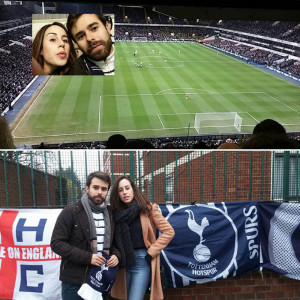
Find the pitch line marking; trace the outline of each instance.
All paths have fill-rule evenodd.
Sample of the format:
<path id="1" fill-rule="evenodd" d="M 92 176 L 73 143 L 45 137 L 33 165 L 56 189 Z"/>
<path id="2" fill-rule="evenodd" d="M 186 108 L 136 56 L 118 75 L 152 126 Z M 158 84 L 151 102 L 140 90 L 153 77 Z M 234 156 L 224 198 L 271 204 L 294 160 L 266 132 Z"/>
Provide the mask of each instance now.
<path id="1" fill-rule="evenodd" d="M 101 105 L 102 101 L 101 103 L 102 97 L 100 94 L 99 101 L 99 105 L 98 120 L 98 133 L 100 133 L 100 128 L 101 130 L 100 126 L 101 128 Z"/>
<path id="2" fill-rule="evenodd" d="M 178 114 L 174 113 L 172 114 L 158 114 L 161 116 L 168 115 L 166 116 L 173 115 L 175 116 L 180 115 L 194 115 L 197 113 L 176 113 Z M 210 113 L 209 111 L 208 113 Z"/>
<path id="3" fill-rule="evenodd" d="M 300 115 L 300 112 L 299 112 L 291 107 L 283 103 L 279 100 L 275 98 L 267 93 L 263 93 L 266 95 L 277 102 L 284 106 L 286 106 L 286 107 Z"/>
<path id="4" fill-rule="evenodd" d="M 163 93 L 166 91 L 176 89 L 183 89 L 181 90 L 189 89 L 193 89 L 194 90 L 198 88 L 174 88 L 172 89 L 168 89 L 160 91 L 155 93 L 139 94 L 109 94 L 104 96 L 109 97 L 121 97 L 140 96 L 146 96 L 165 95 L 176 95 L 185 94 L 185 92 L 179 93 L 171 93 L 173 92 L 167 93 Z M 217 92 L 200 89 L 198 90 L 203 91 L 210 94 L 252 94 L 264 94 L 264 92 L 252 91 L 254 92 Z M 193 93 L 189 93 L 192 94 L 201 94 L 200 93 Z"/>
<path id="5" fill-rule="evenodd" d="M 198 90 L 204 92 L 211 93 L 215 93 L 215 92 L 202 89 L 196 88 L 186 87 L 184 88 L 171 88 L 160 91 L 155 94 L 156 95 L 162 94 L 167 91 L 178 90 L 178 89 L 181 90 Z M 177 94 L 179 93 L 167 93 L 170 94 Z M 185 93 L 181 93 L 179 94 L 184 94 Z M 194 94 L 196 94 L 195 92 Z"/>
<path id="6" fill-rule="evenodd" d="M 247 114 L 252 118 L 258 123 L 260 122 L 249 113 L 247 111 L 246 114 Z M 243 124 L 242 126 L 244 126 Z"/>
<path id="7" fill-rule="evenodd" d="M 185 127 L 167 128 L 161 129 L 163 128 L 157 128 L 149 129 L 151 128 L 145 129 L 135 129 L 121 130 L 117 130 L 101 132 L 101 134 L 129 132 L 151 131 L 173 130 L 177 130 L 191 128 L 187 126 Z M 18 139 L 37 138 L 58 137 L 63 136 L 74 136 L 74 132 L 69 134 L 50 135 L 38 136 L 32 136 L 20 137 L 16 137 L 13 139 Z M 85 135 L 100 134 L 97 132 L 91 132 L 87 133 L 77 133 L 77 135 Z M 294 126 L 299 124 L 281 124 L 284 126 Z M 254 127 L 254 125 L 241 125 L 244 127 Z M 227 126 L 205 126 L 208 127 L 229 127 Z M 225 133 L 221 133 L 223 134 L 227 134 L 226 131 Z"/>
<path id="8" fill-rule="evenodd" d="M 170 128 L 164 126 L 160 116 L 167 115 L 195 115 L 195 113 L 180 113 L 178 114 L 158 114 L 158 116 L 163 127 L 163 129 L 162 128 L 158 128 L 134 129 L 123 130 L 105 131 L 101 132 L 101 134 L 119 132 L 136 132 L 143 131 L 156 130 L 154 131 L 162 130 L 177 130 L 189 128 L 188 126 L 186 127 L 178 127 L 174 128 L 170 127 Z M 14 137 L 16 139 L 39 138 L 54 137 L 66 136 L 83 135 L 88 135 L 99 134 L 98 130 L 97 132 L 93 132 L 73 133 L 69 133 L 53 135 L 33 136 Z M 248 114 L 254 119 L 258 122 L 257 120 L 248 113 L 246 112 L 237 112 L 240 113 L 246 113 Z M 252 127 L 255 125 L 243 125 L 241 126 L 248 127 Z M 285 125 L 298 125 L 296 124 L 282 124 Z M 216 126 L 220 128 L 222 126 Z M 227 126 L 223 126 L 224 127 L 229 127 Z M 211 127 L 217 127 L 213 126 Z"/>
<path id="9" fill-rule="evenodd" d="M 267 71 L 261 68 L 255 66 L 251 64 L 247 64 L 248 66 L 253 68 L 253 69 L 257 70 L 274 77 L 282 81 L 283 81 L 288 84 L 295 86 L 295 85 L 299 87 L 297 84 L 298 83 L 293 83 L 288 80 L 277 75 L 272 72 Z"/>
<path id="10" fill-rule="evenodd" d="M 133 132 L 150 131 L 154 131 L 171 130 L 175 130 L 186 129 L 191 128 L 187 126 L 185 127 L 181 127 L 171 128 L 173 127 L 163 129 L 161 128 L 156 128 L 138 129 L 118 130 L 106 131 L 100 133 L 102 134 L 120 133 L 125 132 Z M 36 138 L 58 137 L 63 136 L 72 136 L 77 135 L 73 133 L 71 133 L 69 134 L 50 135 L 38 136 L 33 136 L 19 137 L 15 137 L 15 139 L 19 139 Z M 76 134 L 81 136 L 85 135 L 100 134 L 97 132 L 90 132 L 88 133 L 78 133 Z M 255 125 L 241 125 L 244 127 L 252 127 Z M 298 125 L 296 124 L 282 124 L 285 125 Z M 210 126 L 211 127 L 216 127 L 216 126 Z M 229 127 L 227 126 L 223 126 L 224 127 Z M 221 126 L 217 126 L 218 127 L 222 127 Z M 228 133 L 223 133 L 226 134 Z"/>
<path id="11" fill-rule="evenodd" d="M 37 96 L 33 101 L 32 103 L 24 114 L 23 116 L 17 124 L 13 131 L 12 132 L 13 135 L 14 133 L 27 114 L 30 110 L 32 106 L 36 103 L 36 101 L 40 95 L 52 79 L 52 75 L 49 80 L 42 89 Z"/>
<path id="12" fill-rule="evenodd" d="M 149 131 L 153 131 L 172 130 L 177 130 L 191 128 L 187 126 L 185 127 L 178 127 L 174 128 L 170 127 L 171 128 L 165 127 L 164 129 L 160 128 L 135 129 L 121 130 L 117 130 L 107 131 L 101 132 L 101 134 L 129 132 L 134 132 Z M 57 137 L 64 136 L 85 135 L 100 134 L 97 132 L 88 132 L 84 133 L 79 133 L 75 134 L 73 133 L 65 134 L 53 135 L 35 136 L 15 137 L 14 139 L 38 138 Z M 286 126 L 295 126 L 299 124 L 286 124 L 284 123 L 281 125 Z M 247 124 L 241 126 L 245 127 L 249 127 L 253 128 L 255 126 L 253 125 L 245 125 Z M 207 127 L 229 127 L 227 126 L 204 126 Z M 229 132 L 225 132 L 221 134 L 226 134 Z"/>
<path id="13" fill-rule="evenodd" d="M 158 114 L 158 117 L 162 125 L 163 129 L 165 129 L 165 127 L 160 117 L 160 114 Z"/>

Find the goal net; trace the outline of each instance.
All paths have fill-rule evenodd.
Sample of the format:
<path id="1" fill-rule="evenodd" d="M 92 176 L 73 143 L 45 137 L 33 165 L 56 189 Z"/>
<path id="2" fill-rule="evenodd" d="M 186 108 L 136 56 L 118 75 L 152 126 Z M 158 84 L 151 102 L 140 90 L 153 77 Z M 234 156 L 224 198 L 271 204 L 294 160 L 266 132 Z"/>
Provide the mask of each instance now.
<path id="1" fill-rule="evenodd" d="M 220 133 L 241 131 L 242 119 L 237 112 L 231 112 L 213 113 L 195 113 L 194 127 L 198 134 L 203 133 L 218 132 Z"/>
<path id="2" fill-rule="evenodd" d="M 147 37 L 132 37 L 132 41 L 139 42 L 147 42 Z"/>

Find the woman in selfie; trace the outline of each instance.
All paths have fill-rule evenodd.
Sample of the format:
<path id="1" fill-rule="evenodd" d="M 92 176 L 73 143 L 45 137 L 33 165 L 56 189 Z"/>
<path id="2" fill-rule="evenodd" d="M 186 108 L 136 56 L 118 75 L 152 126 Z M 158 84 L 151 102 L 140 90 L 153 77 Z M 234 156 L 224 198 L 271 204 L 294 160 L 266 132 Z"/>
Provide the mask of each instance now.
<path id="1" fill-rule="evenodd" d="M 174 236 L 174 231 L 170 224 L 162 215 L 159 210 L 157 205 L 149 202 L 145 198 L 132 179 L 128 176 L 123 175 L 116 180 L 112 188 L 110 198 L 110 204 L 113 210 L 115 226 L 115 232 L 114 239 L 116 246 L 121 252 L 121 258 L 117 278 L 111 292 L 111 296 L 118 299 L 143 300 L 150 283 L 150 300 L 164 299 L 162 290 L 160 272 L 160 252 L 167 246 Z M 156 228 L 162 234 L 156 239 Z"/>
<path id="2" fill-rule="evenodd" d="M 35 37 L 32 45 L 33 67 L 33 75 L 61 75 L 68 74 L 68 72 L 73 63 L 76 58 L 76 53 L 72 41 L 67 32 L 67 30 L 63 24 L 58 22 L 53 22 L 55 23 L 45 25 L 39 30 Z"/>

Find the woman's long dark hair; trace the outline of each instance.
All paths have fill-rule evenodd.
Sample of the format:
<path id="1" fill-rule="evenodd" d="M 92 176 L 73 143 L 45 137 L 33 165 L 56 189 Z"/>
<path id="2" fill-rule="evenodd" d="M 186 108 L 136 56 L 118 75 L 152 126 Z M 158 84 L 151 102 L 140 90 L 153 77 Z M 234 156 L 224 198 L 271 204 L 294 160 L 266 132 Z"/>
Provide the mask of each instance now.
<path id="1" fill-rule="evenodd" d="M 49 75 L 62 75 L 67 74 L 70 69 L 72 66 L 77 56 L 74 47 L 72 40 L 65 26 L 61 23 L 57 22 L 53 22 L 52 24 L 48 24 L 44 26 L 40 29 L 36 35 L 32 45 L 32 55 L 41 66 L 43 69 L 44 65 L 44 58 L 41 54 L 45 32 L 48 28 L 54 25 L 61 27 L 66 33 L 68 38 L 68 42 L 70 46 L 70 51 L 69 55 L 68 60 L 65 66 L 61 67 L 59 67 L 52 73 Z"/>
<path id="2" fill-rule="evenodd" d="M 110 204 L 113 210 L 122 210 L 126 208 L 126 206 L 120 199 L 118 190 L 119 184 L 121 180 L 126 179 L 130 182 L 132 189 L 133 187 L 134 198 L 136 201 L 138 205 L 141 212 L 146 214 L 149 215 L 150 213 L 151 208 L 150 201 L 146 199 L 135 183 L 129 176 L 123 175 L 122 175 L 115 181 L 112 187 L 110 195 Z"/>

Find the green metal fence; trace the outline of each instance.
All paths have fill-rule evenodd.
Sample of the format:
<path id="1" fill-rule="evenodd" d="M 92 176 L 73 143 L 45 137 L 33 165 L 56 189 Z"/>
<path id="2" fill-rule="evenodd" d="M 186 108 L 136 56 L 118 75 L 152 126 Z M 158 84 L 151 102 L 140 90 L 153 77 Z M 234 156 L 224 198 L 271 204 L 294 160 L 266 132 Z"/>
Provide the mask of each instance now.
<path id="1" fill-rule="evenodd" d="M 38 150 L 34 151 L 0 151 L 0 181 L 1 207 L 11 208 L 30 207 L 61 207 L 80 198 L 84 191 L 86 179 L 89 173 L 99 170 L 109 173 L 113 183 L 118 176 L 125 174 L 130 175 L 135 181 L 144 194 L 150 201 L 158 203 L 172 203 L 176 204 L 196 202 L 245 201 L 253 200 L 264 201 L 300 201 L 300 180 L 299 151 L 175 151 L 121 151 L 87 150 L 65 150 L 55 151 Z"/>

